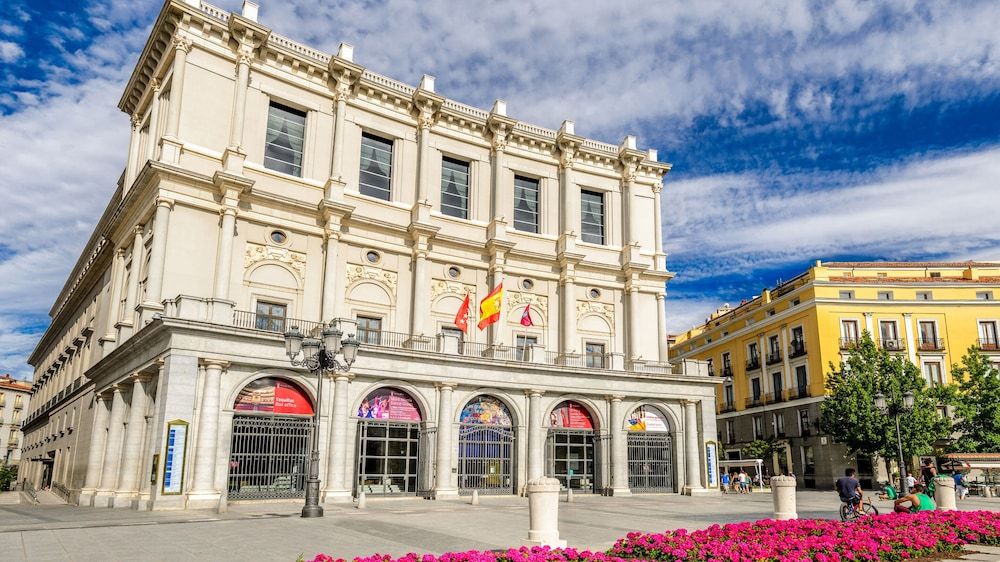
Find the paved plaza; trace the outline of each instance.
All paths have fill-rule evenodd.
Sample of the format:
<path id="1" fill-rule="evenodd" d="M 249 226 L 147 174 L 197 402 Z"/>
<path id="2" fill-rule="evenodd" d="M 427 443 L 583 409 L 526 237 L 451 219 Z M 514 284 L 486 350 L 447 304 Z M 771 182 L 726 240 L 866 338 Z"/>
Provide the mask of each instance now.
<path id="1" fill-rule="evenodd" d="M 528 516 L 526 498 L 483 498 L 479 506 L 468 505 L 468 501 L 369 500 L 367 509 L 358 510 L 348 506 L 329 508 L 323 519 L 304 520 L 297 516 L 299 505 L 284 503 L 233 507 L 226 513 L 188 511 L 142 513 L 129 510 L 98 509 L 59 505 L 0 504 L 0 551 L 4 560 L 257 560 L 292 561 L 302 554 L 307 560 L 319 552 L 348 558 L 377 552 L 401 555 L 412 551 L 437 553 L 454 550 L 495 549 L 518 545 L 527 536 Z M 576 495 L 574 503 L 560 503 L 560 531 L 571 546 L 604 549 L 629 531 L 659 531 L 670 528 L 703 528 L 712 524 L 765 518 L 771 516 L 771 496 L 766 492 L 746 496 L 724 496 L 717 498 L 695 498 L 673 495 L 649 495 L 621 498 Z M 799 492 L 798 507 L 799 517 L 836 518 L 837 499 L 833 492 Z M 960 503 L 960 509 L 1000 509 L 1000 499 L 972 498 Z M 889 502 L 876 502 L 883 513 L 891 508 Z"/>

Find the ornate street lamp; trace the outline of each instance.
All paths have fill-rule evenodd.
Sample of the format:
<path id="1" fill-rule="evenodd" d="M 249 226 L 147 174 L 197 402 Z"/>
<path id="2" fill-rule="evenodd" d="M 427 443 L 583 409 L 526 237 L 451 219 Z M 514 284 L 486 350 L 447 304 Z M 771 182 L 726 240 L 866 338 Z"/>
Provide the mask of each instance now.
<path id="1" fill-rule="evenodd" d="M 874 396 L 874 403 L 877 409 L 884 415 L 892 415 L 895 419 L 901 483 L 901 490 L 903 495 L 909 495 L 909 487 L 906 480 L 907 475 L 903 450 L 901 442 L 900 419 L 901 415 L 912 410 L 914 405 L 915 397 L 912 391 L 908 390 L 902 394 L 901 400 L 893 400 L 892 404 L 887 403 L 886 396 L 880 392 Z"/>
<path id="2" fill-rule="evenodd" d="M 303 336 L 298 327 L 292 326 L 284 335 L 286 352 L 293 366 L 304 366 L 317 376 L 316 404 L 314 409 L 309 470 L 305 491 L 305 504 L 301 513 L 301 517 L 322 517 L 324 512 L 319 503 L 319 489 L 320 483 L 318 475 L 319 455 L 319 429 L 323 382 L 323 374 L 327 372 L 348 371 L 356 359 L 360 344 L 353 334 L 344 337 L 337 320 L 323 327 L 320 339 Z M 342 355 L 343 361 L 338 360 L 337 355 Z"/>

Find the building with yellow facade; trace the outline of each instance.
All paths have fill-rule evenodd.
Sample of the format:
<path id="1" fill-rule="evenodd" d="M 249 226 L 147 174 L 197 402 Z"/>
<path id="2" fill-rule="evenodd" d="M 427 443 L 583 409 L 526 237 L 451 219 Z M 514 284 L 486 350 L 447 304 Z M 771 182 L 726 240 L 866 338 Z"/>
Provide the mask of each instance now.
<path id="1" fill-rule="evenodd" d="M 1000 263 L 886 262 L 817 262 L 805 272 L 733 308 L 727 305 L 713 313 L 703 324 L 677 336 L 671 348 L 671 360 L 695 359 L 708 361 L 711 374 L 725 378 L 717 397 L 719 438 L 725 458 L 739 459 L 743 446 L 756 439 L 773 440 L 779 445 L 769 464 L 773 471 L 796 474 L 802 487 L 827 489 L 846 466 L 857 466 L 864 481 L 872 479 L 872 459 L 847 457 L 846 448 L 818 430 L 819 406 L 825 395 L 825 379 L 830 363 L 839 364 L 866 330 L 881 347 L 904 356 L 919 367 L 930 385 L 950 382 L 950 369 L 973 344 L 1000 364 Z"/>

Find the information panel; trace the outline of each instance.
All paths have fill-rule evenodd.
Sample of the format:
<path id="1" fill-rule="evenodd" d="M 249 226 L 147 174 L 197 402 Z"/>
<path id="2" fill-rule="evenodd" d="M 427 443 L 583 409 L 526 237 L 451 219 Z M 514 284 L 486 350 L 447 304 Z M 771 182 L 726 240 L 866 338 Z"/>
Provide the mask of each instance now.
<path id="1" fill-rule="evenodd" d="M 715 470 L 716 461 L 715 456 L 716 453 L 714 444 L 707 444 L 706 453 L 708 484 L 711 489 L 717 486 L 717 470 Z"/>
<path id="2" fill-rule="evenodd" d="M 176 494 L 182 494 L 182 489 L 186 452 L 186 442 L 188 423 L 182 420 L 168 421 L 167 441 L 164 459 L 164 465 L 162 491 L 163 495 Z"/>

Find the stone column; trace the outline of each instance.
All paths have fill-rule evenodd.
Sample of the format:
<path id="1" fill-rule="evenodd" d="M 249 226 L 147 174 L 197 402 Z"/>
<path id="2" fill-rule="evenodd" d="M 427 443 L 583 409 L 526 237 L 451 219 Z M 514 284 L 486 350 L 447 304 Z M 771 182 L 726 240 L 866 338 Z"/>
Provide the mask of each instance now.
<path id="1" fill-rule="evenodd" d="M 685 417 L 685 470 L 687 483 L 685 487 L 685 494 L 694 495 L 699 491 L 703 490 L 701 479 L 700 441 L 699 437 L 697 413 L 697 401 L 691 400 L 683 401 Z"/>
<path id="2" fill-rule="evenodd" d="M 528 537 L 524 542 L 524 546 L 547 546 L 551 548 L 566 548 L 567 541 L 559 539 L 558 524 L 558 515 L 560 484 L 557 479 L 541 477 L 528 482 L 526 490 L 529 500 L 529 530 Z"/>
<path id="3" fill-rule="evenodd" d="M 610 405 L 610 414 L 609 429 L 611 440 L 613 471 L 612 496 L 626 496 L 631 495 L 628 478 L 627 434 L 624 429 L 624 420 L 621 409 L 623 396 L 619 395 L 612 395 L 608 397 Z"/>
<path id="4" fill-rule="evenodd" d="M 146 322 L 154 311 L 163 311 L 162 298 L 162 290 L 166 253 L 166 243 L 170 214 L 174 202 L 170 199 L 159 197 L 156 202 L 156 209 L 153 221 L 153 227 L 148 274 L 145 298 L 142 304 L 143 309 L 142 320 Z"/>
<path id="5" fill-rule="evenodd" d="M 117 338 L 117 325 L 120 320 L 122 283 L 124 283 L 124 256 L 125 252 L 123 248 L 115 248 L 112 267 L 106 334 L 100 339 L 103 355 L 107 355 L 110 351 L 114 349 Z"/>
<path id="6" fill-rule="evenodd" d="M 118 324 L 118 332 L 117 341 L 119 345 L 132 335 L 134 328 L 135 309 L 139 296 L 139 277 L 142 270 L 144 245 L 143 240 L 143 228 L 140 224 L 133 228 L 134 233 L 130 267 L 124 309 L 121 319 Z"/>
<path id="7" fill-rule="evenodd" d="M 137 374 L 133 376 L 132 381 L 131 402 L 123 446 L 122 467 L 118 482 L 116 496 L 115 507 L 129 507 L 129 500 L 138 493 L 139 464 L 142 456 L 142 442 L 145 431 L 145 415 L 148 397 L 145 383 L 149 376 Z M 120 506 L 119 500 L 124 500 Z"/>
<path id="8" fill-rule="evenodd" d="M 94 423 L 90 441 L 85 480 L 81 494 L 80 505 L 93 505 L 93 497 L 101 483 L 103 463 L 107 441 L 109 414 L 110 416 L 108 401 L 99 394 L 95 394 L 94 409 Z"/>
<path id="9" fill-rule="evenodd" d="M 349 416 L 348 394 L 349 390 L 349 385 L 352 375 L 338 372 L 333 375 L 334 382 L 333 407 L 330 424 L 330 436 L 327 455 L 328 464 L 327 471 L 327 488 L 324 492 L 324 502 L 351 501 L 351 490 L 347 480 L 347 427 Z"/>
<path id="10" fill-rule="evenodd" d="M 336 317 L 336 312 L 338 269 L 337 270 L 339 243 L 341 231 L 328 228 L 325 231 L 324 271 L 322 303 L 322 321 L 327 322 Z"/>
<path id="11" fill-rule="evenodd" d="M 161 154 L 161 161 L 176 164 L 179 160 L 181 144 L 178 137 L 182 96 L 186 63 L 186 57 L 193 43 L 181 33 L 177 31 L 172 39 L 174 50 L 173 72 L 171 80 L 169 104 Z"/>
<path id="12" fill-rule="evenodd" d="M 102 507 L 111 507 L 113 503 L 113 498 L 119 475 L 119 470 L 121 457 L 122 435 L 124 428 L 125 405 L 121 385 L 113 385 L 112 390 L 112 402 L 100 483 L 95 500 L 95 506 Z"/>
<path id="13" fill-rule="evenodd" d="M 870 334 L 873 339 L 876 338 L 873 322 L 873 312 L 862 312 L 865 320 L 865 328 Z"/>
<path id="14" fill-rule="evenodd" d="M 455 383 L 445 382 L 436 384 L 439 391 L 436 454 L 437 463 L 434 495 L 435 499 L 457 496 L 457 489 L 453 487 L 451 477 L 453 445 L 452 434 L 453 425 L 452 418 L 452 400 Z"/>
<path id="15" fill-rule="evenodd" d="M 934 483 L 935 487 L 934 498 L 936 505 L 936 509 L 940 511 L 957 511 L 956 494 L 956 485 L 954 479 L 950 476 L 939 476 L 934 478 Z"/>
<path id="16" fill-rule="evenodd" d="M 628 327 L 627 337 L 629 354 L 629 358 L 633 361 L 638 360 L 641 356 L 640 347 L 638 343 L 638 336 L 642 330 L 639 315 L 640 306 L 639 297 L 639 290 L 636 279 L 631 279 L 626 283 L 625 290 L 627 299 Z"/>
<path id="17" fill-rule="evenodd" d="M 240 51 L 237 56 L 237 79 L 235 85 L 233 111 L 231 118 L 231 127 L 229 141 L 229 148 L 233 148 L 237 149 L 242 146 L 246 101 L 249 78 L 250 66 L 253 54 L 244 52 L 241 44 Z"/>
<path id="18" fill-rule="evenodd" d="M 654 226 L 655 230 L 654 247 L 655 256 L 654 261 L 654 269 L 658 271 L 666 271 L 666 255 L 663 248 L 662 213 L 661 199 L 662 181 L 653 185 L 652 189 L 654 196 Z M 666 361 L 662 357 L 660 361 Z"/>
<path id="19" fill-rule="evenodd" d="M 562 123 L 557 138 L 557 145 L 559 153 L 559 173 L 561 208 L 560 216 L 561 220 L 560 234 L 575 239 L 580 225 L 580 192 L 574 181 L 573 168 L 577 151 L 583 139 L 575 135 L 575 123 L 567 120 Z"/>
<path id="20" fill-rule="evenodd" d="M 667 338 L 665 304 L 665 294 L 661 292 L 656 293 L 657 313 L 657 333 L 658 355 L 658 361 L 665 364 L 669 358 L 669 352 Z"/>
<path id="21" fill-rule="evenodd" d="M 145 159 L 151 161 L 155 159 L 156 152 L 156 148 L 159 142 L 157 135 L 159 130 L 160 108 L 160 96 L 162 89 L 162 85 L 159 79 L 153 78 L 150 82 L 150 86 L 152 90 L 152 97 L 150 103 L 149 131 L 147 141 Z"/>
<path id="22" fill-rule="evenodd" d="M 328 70 L 333 87 L 334 107 L 334 123 L 330 177 L 325 185 L 325 198 L 335 200 L 342 200 L 344 188 L 346 184 L 343 178 L 344 137 L 346 136 L 346 104 L 352 92 L 352 88 L 365 70 L 353 62 L 353 47 L 346 43 L 341 43 L 336 55 L 329 59 Z"/>
<path id="23" fill-rule="evenodd" d="M 528 462 L 527 477 L 529 481 L 533 481 L 544 476 L 544 455 L 543 446 L 544 442 L 541 397 L 545 391 L 533 389 L 524 391 L 529 399 L 527 431 L 528 453 Z"/>
<path id="24" fill-rule="evenodd" d="M 232 256 L 235 233 L 235 224 L 237 211 L 236 207 L 226 206 L 221 211 L 222 215 L 218 246 L 216 265 L 216 275 L 213 295 L 215 299 L 228 300 L 232 265 Z"/>
<path id="25" fill-rule="evenodd" d="M 417 127 L 418 131 L 417 140 L 418 145 L 417 164 L 416 202 L 424 202 L 428 200 L 429 180 L 427 170 L 429 159 L 429 144 L 430 130 L 434 123 L 434 110 L 426 111 L 421 108 L 417 120 Z"/>
<path id="26" fill-rule="evenodd" d="M 504 196 L 505 189 L 510 190 L 510 186 L 506 186 L 503 181 L 504 156 L 510 132 L 516 122 L 506 116 L 506 103 L 501 100 L 496 100 L 487 122 L 487 126 L 492 136 L 491 141 L 492 154 L 491 177 L 491 219 L 495 220 L 505 218 L 507 212 L 514 212 L 506 204 L 507 200 Z"/>
<path id="27" fill-rule="evenodd" d="M 411 336 L 423 336 L 426 331 L 426 322 L 429 316 L 429 302 L 430 292 L 428 284 L 429 280 L 426 271 L 427 245 L 426 238 L 420 236 L 414 243 L 412 272 L 411 319 Z"/>
<path id="28" fill-rule="evenodd" d="M 345 134 L 345 124 L 346 102 L 348 95 L 347 91 L 348 85 L 343 88 L 344 92 L 339 89 L 335 94 L 335 115 L 332 162 L 331 165 L 331 179 L 343 184 L 343 142 Z"/>
<path id="29" fill-rule="evenodd" d="M 135 177 L 135 171 L 140 157 L 139 152 L 141 130 L 140 126 L 141 122 L 141 117 L 137 114 L 130 116 L 131 132 L 129 146 L 128 159 L 125 176 L 124 187 L 124 192 L 129 189 Z"/>
<path id="30" fill-rule="evenodd" d="M 220 493 L 215 484 L 216 462 L 218 451 L 220 410 L 221 404 L 221 378 L 229 363 L 218 360 L 203 360 L 205 365 L 205 379 L 199 413 L 197 438 L 195 448 L 195 461 L 191 491 L 188 497 L 188 508 L 217 506 Z"/>
<path id="31" fill-rule="evenodd" d="M 576 353 L 577 338 L 576 297 L 575 276 L 572 267 L 564 266 L 560 278 L 561 292 L 560 296 L 561 332 L 562 337 L 560 351 L 563 356 L 567 356 Z"/>

